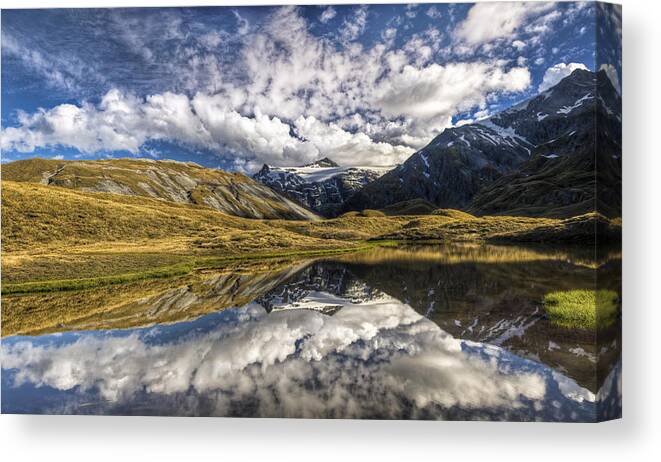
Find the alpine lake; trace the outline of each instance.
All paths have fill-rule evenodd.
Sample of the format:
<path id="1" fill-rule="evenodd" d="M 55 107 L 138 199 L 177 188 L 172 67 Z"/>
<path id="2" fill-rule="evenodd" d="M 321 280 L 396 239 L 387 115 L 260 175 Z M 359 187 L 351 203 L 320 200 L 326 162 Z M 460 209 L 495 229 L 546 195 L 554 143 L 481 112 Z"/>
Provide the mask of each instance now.
<path id="1" fill-rule="evenodd" d="M 22 313 L 12 321 L 3 320 L 2 357 L 2 413 L 402 419 L 549 421 L 589 422 L 621 414 L 621 254 L 586 248 L 424 244 L 383 248 L 306 260 L 272 260 L 258 265 L 238 261 L 226 268 L 199 271 L 187 276 L 142 281 L 83 290 L 2 296 L 3 309 Z M 556 317 L 549 309 L 549 294 L 560 298 L 598 292 L 610 294 L 610 312 L 602 316 L 597 295 L 594 329 Z"/>

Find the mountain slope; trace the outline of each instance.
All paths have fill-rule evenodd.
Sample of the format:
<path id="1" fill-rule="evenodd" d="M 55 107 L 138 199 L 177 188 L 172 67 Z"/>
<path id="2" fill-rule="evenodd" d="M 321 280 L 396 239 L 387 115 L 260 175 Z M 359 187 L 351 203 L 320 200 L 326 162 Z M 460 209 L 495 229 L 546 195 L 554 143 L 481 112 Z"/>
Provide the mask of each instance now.
<path id="1" fill-rule="evenodd" d="M 31 182 L 80 190 L 86 192 L 102 192 L 156 198 L 178 203 L 204 205 L 229 215 L 247 218 L 272 219 L 280 218 L 314 220 L 319 216 L 244 175 L 205 168 L 193 163 L 139 159 L 124 159 L 81 161 L 63 161 L 40 159 L 29 159 L 2 165 L 3 180 Z"/>
<path id="2" fill-rule="evenodd" d="M 561 125 L 565 132 L 539 143 L 530 159 L 522 164 L 518 170 L 499 179 L 478 192 L 468 210 L 477 214 L 506 214 L 566 217 L 594 210 L 610 217 L 621 216 L 621 169 L 622 165 L 621 116 L 621 99 L 604 73 L 600 71 L 580 105 L 570 105 L 558 109 L 547 117 Z M 547 92 L 563 92 L 563 82 Z M 574 126 L 566 126 L 567 121 L 574 121 Z"/>
<path id="3" fill-rule="evenodd" d="M 616 185 L 621 182 L 619 170 L 621 138 L 619 134 L 621 100 L 604 72 L 595 73 L 577 70 L 551 89 L 492 117 L 469 125 L 447 129 L 396 169 L 367 185 L 347 201 L 346 210 L 380 209 L 394 203 L 419 198 L 427 200 L 439 207 L 468 210 L 477 214 L 511 213 L 525 215 L 570 216 L 595 210 L 595 151 L 599 151 L 600 173 Z M 616 187 L 602 192 L 603 202 L 621 203 Z M 598 210 L 610 216 L 618 215 L 618 206 L 610 207 L 603 205 Z M 600 133 L 595 130 L 597 117 L 600 117 Z"/>
<path id="4" fill-rule="evenodd" d="M 330 217 L 335 216 L 341 211 L 346 199 L 361 189 L 367 184 L 375 180 L 392 168 L 390 167 L 345 167 L 340 166 L 328 158 L 324 158 L 313 163 L 299 167 L 279 167 L 264 165 L 260 171 L 253 176 L 253 178 L 303 205 L 324 215 Z"/>

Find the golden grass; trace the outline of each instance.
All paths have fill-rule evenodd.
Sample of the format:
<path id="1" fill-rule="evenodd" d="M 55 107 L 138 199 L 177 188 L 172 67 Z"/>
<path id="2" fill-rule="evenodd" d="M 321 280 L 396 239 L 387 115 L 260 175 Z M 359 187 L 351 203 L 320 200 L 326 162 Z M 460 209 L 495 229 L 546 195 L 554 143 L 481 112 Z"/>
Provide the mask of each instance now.
<path id="1" fill-rule="evenodd" d="M 205 168 L 191 162 L 161 161 L 146 159 L 126 159 L 62 161 L 35 158 L 13 162 L 2 166 L 3 180 L 8 181 L 46 183 L 52 186 L 87 192 L 103 191 L 203 206 L 208 207 L 238 216 L 301 219 L 305 217 L 315 219 L 316 215 L 289 201 L 262 184 L 240 173 Z"/>
<path id="2" fill-rule="evenodd" d="M 513 217 L 466 217 L 457 211 L 445 211 L 442 215 L 420 216 L 385 216 L 375 211 L 318 221 L 254 220 L 227 215 L 203 206 L 176 203 L 158 199 L 106 193 L 91 193 L 41 184 L 4 181 L 2 187 L 2 271 L 3 291 L 11 285 L 49 281 L 67 281 L 30 286 L 44 291 L 47 287 L 76 287 L 77 279 L 96 279 L 103 282 L 182 273 L 185 268 L 197 268 L 202 259 L 253 258 L 360 250 L 373 245 L 387 245 L 392 241 L 486 242 L 493 239 L 515 240 L 522 236 L 533 241 L 537 235 L 553 236 L 559 234 L 571 238 L 576 227 L 589 231 L 594 214 L 566 220 Z"/>
<path id="3" fill-rule="evenodd" d="M 490 216 L 465 218 L 448 216 L 419 216 L 409 221 L 399 229 L 380 235 L 381 239 L 414 241 L 433 240 L 453 242 L 470 241 L 531 242 L 595 243 L 596 239 L 595 229 L 600 229 L 602 237 L 606 239 L 617 239 L 622 225 L 616 220 L 610 220 L 597 213 L 589 213 L 567 219 L 538 218 L 507 216 Z"/>
<path id="4" fill-rule="evenodd" d="M 452 209 L 437 209 L 430 213 L 435 216 L 442 216 L 451 218 L 462 219 L 475 219 L 476 217 L 466 212 L 460 210 Z"/>
<path id="5" fill-rule="evenodd" d="M 137 239 L 156 239 L 174 236 L 184 236 L 212 230 L 217 232 L 258 227 L 259 224 L 221 214 L 205 207 L 183 205 L 156 199 L 101 193 L 88 193 L 62 188 L 30 183 L 3 181 L 2 196 L 3 209 L 2 220 L 3 250 L 9 252 L 37 248 L 41 251 L 51 248 L 114 241 L 131 241 Z"/>
<path id="6" fill-rule="evenodd" d="M 146 240 L 161 245 L 171 246 L 173 241 L 178 242 L 177 248 L 182 251 L 210 247 L 232 252 L 270 248 L 325 248 L 343 243 L 321 242 L 316 237 L 296 235 L 283 228 L 275 229 L 266 221 L 245 219 L 224 214 L 206 207 L 169 202 L 164 200 L 104 193 L 89 193 L 38 184 L 3 181 L 2 199 L 3 203 L 2 230 L 4 252 L 17 253 L 23 251 L 45 253 L 50 249 L 68 249 L 115 242 L 121 247 L 131 247 L 135 241 Z"/>
<path id="7" fill-rule="evenodd" d="M 350 215 L 337 218 L 313 222 L 278 220 L 269 221 L 270 225 L 276 228 L 282 229 L 302 235 L 320 239 L 331 239 L 356 241 L 372 239 L 379 237 L 385 233 L 395 232 L 411 220 L 411 217 L 395 216 L 386 217 L 378 216 L 370 216 Z"/>

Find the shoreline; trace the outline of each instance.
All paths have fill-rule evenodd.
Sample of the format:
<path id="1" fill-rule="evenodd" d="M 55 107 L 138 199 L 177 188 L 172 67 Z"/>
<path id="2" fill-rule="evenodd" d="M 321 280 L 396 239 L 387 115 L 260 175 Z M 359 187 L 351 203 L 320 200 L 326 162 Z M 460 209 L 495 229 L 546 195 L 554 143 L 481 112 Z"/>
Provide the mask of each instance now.
<path id="1" fill-rule="evenodd" d="M 348 253 L 354 253 L 368 250 L 379 247 L 390 247 L 398 245 L 392 241 L 384 241 L 380 242 L 366 242 L 359 246 L 331 249 L 306 250 L 258 254 L 234 255 L 223 257 L 218 256 L 194 257 L 192 262 L 159 267 L 149 270 L 83 278 L 65 279 L 54 279 L 38 281 L 30 281 L 14 283 L 2 283 L 1 295 L 16 295 L 53 292 L 79 290 L 151 279 L 161 279 L 178 276 L 184 276 L 196 271 L 222 268 L 224 264 L 240 261 L 265 261 L 277 259 L 290 259 L 294 260 L 303 257 L 316 257 Z"/>

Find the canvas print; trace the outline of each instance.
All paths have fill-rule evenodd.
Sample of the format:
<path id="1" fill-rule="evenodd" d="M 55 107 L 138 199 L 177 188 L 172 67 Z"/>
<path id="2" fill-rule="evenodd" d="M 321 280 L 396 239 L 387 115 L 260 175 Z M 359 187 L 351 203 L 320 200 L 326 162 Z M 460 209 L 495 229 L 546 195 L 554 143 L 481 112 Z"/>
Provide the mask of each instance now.
<path id="1" fill-rule="evenodd" d="M 307 418 L 597 422 L 621 417 L 622 381 L 621 347 L 622 109 L 621 6 L 598 2 L 513 2 L 361 5 L 2 10 L 2 30 L 2 234 L 1 408 L 3 413 Z"/>

